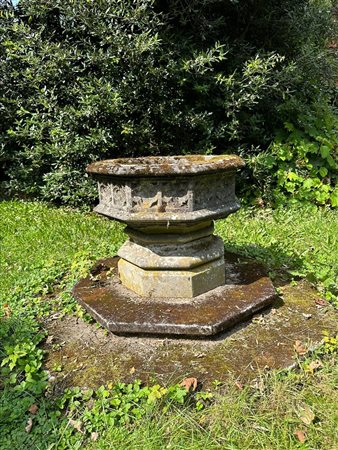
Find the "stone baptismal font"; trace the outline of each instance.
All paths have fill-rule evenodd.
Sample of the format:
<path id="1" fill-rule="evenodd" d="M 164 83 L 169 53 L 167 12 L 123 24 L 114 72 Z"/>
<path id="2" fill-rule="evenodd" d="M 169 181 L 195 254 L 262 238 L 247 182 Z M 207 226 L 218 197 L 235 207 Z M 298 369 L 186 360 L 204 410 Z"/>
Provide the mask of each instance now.
<path id="1" fill-rule="evenodd" d="M 223 240 L 214 234 L 214 220 L 224 218 L 238 210 L 240 206 L 235 194 L 235 172 L 245 165 L 243 160 L 235 155 L 194 155 L 190 156 L 154 157 L 109 160 L 94 162 L 86 170 L 98 182 L 99 204 L 94 210 L 98 213 L 127 224 L 125 229 L 128 239 L 119 250 L 117 257 L 109 257 L 97 262 L 89 277 L 78 282 L 73 291 L 75 297 L 95 319 L 112 332 L 124 334 L 133 333 L 163 335 L 209 336 L 225 330 L 237 323 L 247 319 L 259 310 L 271 304 L 275 297 L 275 290 L 263 267 L 253 260 L 244 260 L 233 254 L 225 254 Z"/>

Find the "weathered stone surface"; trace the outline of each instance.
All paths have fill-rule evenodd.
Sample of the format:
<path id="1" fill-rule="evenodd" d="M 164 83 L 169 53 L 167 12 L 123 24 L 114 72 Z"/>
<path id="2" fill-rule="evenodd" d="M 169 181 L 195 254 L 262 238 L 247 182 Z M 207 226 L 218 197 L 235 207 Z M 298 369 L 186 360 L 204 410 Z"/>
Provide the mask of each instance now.
<path id="1" fill-rule="evenodd" d="M 132 241 L 128 241 L 118 250 L 118 256 L 138 267 L 149 270 L 187 270 L 207 263 L 222 258 L 224 254 L 224 244 L 221 238 L 217 236 L 210 236 L 185 243 L 169 243 L 145 244 L 141 245 Z"/>
<path id="2" fill-rule="evenodd" d="M 137 224 L 148 224 L 161 223 L 165 226 L 170 227 L 171 223 L 196 222 L 223 218 L 238 210 L 240 205 L 235 195 L 235 171 L 216 174 L 185 176 L 181 175 L 175 179 L 168 179 L 159 177 L 139 178 L 131 177 L 121 178 L 113 175 L 109 176 L 94 175 L 98 182 L 100 204 L 93 210 L 99 213 L 126 223 L 130 225 Z"/>
<path id="3" fill-rule="evenodd" d="M 169 288 L 166 293 L 167 298 L 143 297 L 138 295 L 126 288 L 121 284 L 117 275 L 117 264 L 118 258 L 110 258 L 100 261 L 93 271 L 94 277 L 82 280 L 74 287 L 73 294 L 92 316 L 110 331 L 118 333 L 134 333 L 164 335 L 210 336 L 230 328 L 236 324 L 248 318 L 261 309 L 271 304 L 276 296 L 275 290 L 263 267 L 255 261 L 237 261 L 237 257 L 227 253 L 225 271 L 232 281 L 194 298 L 175 298 Z"/>
<path id="4" fill-rule="evenodd" d="M 213 222 L 200 222 L 196 225 L 200 225 L 198 228 L 190 224 L 183 226 L 183 224 L 176 226 L 171 225 L 169 228 L 157 227 L 142 227 L 136 228 L 126 227 L 124 231 L 132 241 L 142 244 L 184 244 L 199 239 L 212 235 L 214 230 Z"/>
<path id="5" fill-rule="evenodd" d="M 118 263 L 118 269 L 119 277 L 123 285 L 127 288 L 142 296 L 151 298 L 155 297 L 162 298 L 170 297 L 179 298 L 192 298 L 204 293 L 224 284 L 225 279 L 224 266 L 224 259 L 223 257 L 213 261 L 190 269 L 178 270 L 146 270 L 135 265 L 121 258 Z"/>
<path id="6" fill-rule="evenodd" d="M 131 176 L 139 177 L 144 176 L 151 177 L 179 175 L 184 174 L 191 173 L 195 174 L 200 173 L 217 173 L 221 171 L 232 171 L 244 166 L 243 160 L 239 157 L 235 155 L 187 155 L 185 156 L 153 157 L 133 158 L 126 158 L 94 162 L 88 166 L 88 172 L 93 174 L 104 175 Z"/>
<path id="7" fill-rule="evenodd" d="M 95 211 L 129 224 L 146 223 L 162 223 L 169 227 L 171 223 L 204 221 L 227 216 L 239 208 L 239 204 L 235 194 L 235 174 L 237 169 L 241 168 L 244 164 L 242 159 L 234 155 L 226 155 L 214 156 L 196 155 L 180 157 L 156 157 L 110 160 L 95 162 L 88 166 L 87 170 L 98 182 L 100 202 Z"/>

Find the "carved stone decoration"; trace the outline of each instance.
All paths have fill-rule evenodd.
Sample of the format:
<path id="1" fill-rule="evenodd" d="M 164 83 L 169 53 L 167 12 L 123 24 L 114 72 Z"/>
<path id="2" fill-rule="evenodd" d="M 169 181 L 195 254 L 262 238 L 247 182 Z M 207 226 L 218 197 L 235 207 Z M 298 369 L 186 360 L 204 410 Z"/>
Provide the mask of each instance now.
<path id="1" fill-rule="evenodd" d="M 174 225 L 178 223 L 197 222 L 222 218 L 238 210 L 240 206 L 235 194 L 235 172 L 245 164 L 238 156 L 231 155 L 211 156 L 197 156 L 171 157 L 157 157 L 110 160 L 92 163 L 87 170 L 99 183 L 100 202 L 94 211 L 129 224 L 153 223 Z"/>
<path id="2" fill-rule="evenodd" d="M 222 239 L 213 235 L 213 220 L 226 217 L 240 208 L 235 192 L 235 175 L 237 170 L 245 165 L 242 159 L 234 155 L 196 155 L 192 156 L 135 158 L 110 160 L 95 162 L 88 166 L 87 171 L 98 181 L 99 203 L 94 211 L 127 224 L 125 231 L 129 238 L 118 252 L 117 268 L 120 281 L 128 299 L 126 306 L 126 315 L 131 306 L 131 293 L 146 301 L 163 299 L 164 304 L 168 298 L 183 303 L 195 298 L 198 306 L 201 296 L 216 289 L 227 292 L 226 269 Z M 259 309 L 259 305 L 265 306 L 272 299 L 274 295 L 265 296 L 267 290 L 255 304 L 255 310 Z M 271 284 L 270 293 L 274 291 Z"/>

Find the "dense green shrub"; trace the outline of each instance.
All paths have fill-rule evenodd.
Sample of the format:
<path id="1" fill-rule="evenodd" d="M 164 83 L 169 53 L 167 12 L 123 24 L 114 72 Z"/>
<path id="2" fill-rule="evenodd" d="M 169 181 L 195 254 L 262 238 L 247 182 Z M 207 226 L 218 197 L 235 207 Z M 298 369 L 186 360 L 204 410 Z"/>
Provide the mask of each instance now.
<path id="1" fill-rule="evenodd" d="M 91 160 L 120 156 L 157 154 L 237 152 L 250 159 L 268 147 L 277 129 L 308 109 L 314 101 L 327 103 L 335 78 L 333 59 L 327 46 L 334 34 L 330 0 L 245 0 L 193 0 L 189 3 L 178 0 L 21 0 L 17 9 L 2 7 L 0 27 L 0 71 L 1 125 L 0 169 L 5 177 L 3 187 L 13 192 L 74 205 L 94 200 L 95 190 L 90 180 L 84 176 L 84 168 Z M 247 171 L 247 186 L 258 181 Z"/>
<path id="2" fill-rule="evenodd" d="M 338 117 L 333 115 L 327 108 L 319 107 L 317 109 L 294 119 L 293 122 L 286 122 L 283 130 L 279 130 L 275 139 L 267 150 L 251 158 L 249 164 L 253 170 L 254 176 L 258 180 L 257 197 L 261 195 L 276 204 L 284 203 L 288 200 L 301 201 L 309 201 L 320 205 L 329 204 L 338 208 Z"/>

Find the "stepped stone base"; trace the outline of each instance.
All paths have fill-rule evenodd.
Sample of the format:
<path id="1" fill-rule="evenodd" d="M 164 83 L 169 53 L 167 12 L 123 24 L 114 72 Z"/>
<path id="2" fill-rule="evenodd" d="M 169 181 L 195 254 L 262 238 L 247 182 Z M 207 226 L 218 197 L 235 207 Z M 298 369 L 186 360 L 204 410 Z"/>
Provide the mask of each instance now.
<path id="1" fill-rule="evenodd" d="M 193 298 L 224 284 L 225 280 L 224 267 L 224 243 L 220 237 L 212 235 L 213 227 L 208 220 L 195 225 L 185 226 L 184 233 L 181 232 L 181 226 L 171 226 L 169 231 L 165 226 L 158 229 L 163 233 L 157 233 L 157 229 L 151 233 L 147 227 L 141 227 L 141 230 L 133 230 L 130 226 L 127 230 L 129 238 L 118 251 L 119 260 L 118 269 L 120 280 L 125 287 L 144 297 L 179 298 Z"/>
<path id="2" fill-rule="evenodd" d="M 204 293 L 224 284 L 225 280 L 224 263 L 224 259 L 220 258 L 211 262 L 194 268 L 181 270 L 146 270 L 135 265 L 121 258 L 118 263 L 118 270 L 120 279 L 123 285 L 127 288 L 142 296 L 159 297 L 192 298 Z"/>
<path id="3" fill-rule="evenodd" d="M 226 254 L 223 269 L 223 276 L 227 282 L 212 290 L 192 298 L 176 298 L 168 291 L 165 298 L 155 297 L 143 297 L 122 285 L 119 279 L 117 268 L 119 257 L 109 258 L 98 261 L 89 278 L 80 280 L 73 289 L 73 294 L 82 306 L 99 322 L 110 331 L 117 334 L 144 334 L 161 335 L 210 336 L 231 328 L 236 324 L 249 318 L 258 311 L 270 305 L 276 297 L 276 292 L 262 265 L 255 261 L 239 259 L 238 255 Z M 176 283 L 172 283 L 173 291 Z"/>

